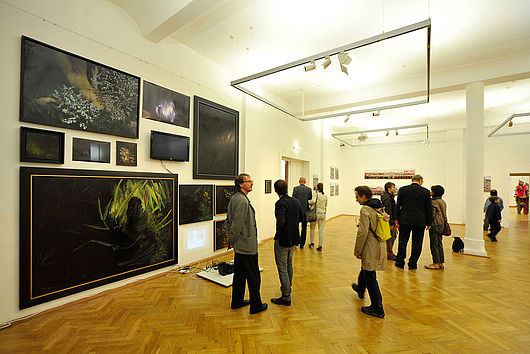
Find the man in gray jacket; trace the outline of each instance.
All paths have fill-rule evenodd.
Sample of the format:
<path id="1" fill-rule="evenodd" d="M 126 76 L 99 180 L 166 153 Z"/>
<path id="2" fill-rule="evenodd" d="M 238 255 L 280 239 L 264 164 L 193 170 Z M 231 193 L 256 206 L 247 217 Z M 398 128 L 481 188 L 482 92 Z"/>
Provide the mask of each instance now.
<path id="1" fill-rule="evenodd" d="M 235 187 L 240 190 L 230 199 L 228 206 L 227 217 L 225 225 L 228 236 L 228 248 L 233 247 L 235 252 L 234 259 L 234 275 L 233 279 L 231 308 L 235 309 L 250 305 L 250 313 L 253 314 L 266 310 L 268 306 L 266 303 L 262 303 L 260 295 L 260 285 L 261 281 L 258 263 L 258 252 L 257 229 L 256 225 L 255 212 L 247 196 L 252 189 L 253 185 L 250 175 L 243 173 L 236 177 L 235 182 Z M 248 283 L 250 301 L 244 300 L 245 288 L 245 283 Z"/>

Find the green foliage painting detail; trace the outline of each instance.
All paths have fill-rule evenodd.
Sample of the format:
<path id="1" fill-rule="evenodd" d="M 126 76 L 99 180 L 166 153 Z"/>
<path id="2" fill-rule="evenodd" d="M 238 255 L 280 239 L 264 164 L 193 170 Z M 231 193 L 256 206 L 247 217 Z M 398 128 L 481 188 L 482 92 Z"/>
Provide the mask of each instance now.
<path id="1" fill-rule="evenodd" d="M 129 262 L 133 264 L 145 262 L 149 264 L 157 263 L 165 260 L 171 256 L 173 250 L 167 247 L 172 244 L 173 232 L 173 213 L 172 196 L 173 190 L 171 181 L 165 181 L 126 179 L 120 179 L 119 183 L 114 187 L 113 196 L 105 205 L 98 196 L 98 210 L 102 226 L 90 225 L 84 225 L 98 230 L 120 231 L 129 238 L 129 242 L 117 244 L 93 240 L 88 241 L 110 247 L 115 250 L 136 247 L 139 251 Z"/>
<path id="2" fill-rule="evenodd" d="M 210 220 L 213 220 L 213 185 L 179 185 L 179 225 Z"/>

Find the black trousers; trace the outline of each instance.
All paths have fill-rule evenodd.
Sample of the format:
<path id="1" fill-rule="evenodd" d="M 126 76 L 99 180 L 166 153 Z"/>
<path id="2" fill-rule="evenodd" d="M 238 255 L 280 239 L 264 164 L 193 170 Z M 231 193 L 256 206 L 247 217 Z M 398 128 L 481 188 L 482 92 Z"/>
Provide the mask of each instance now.
<path id="1" fill-rule="evenodd" d="M 261 280 L 258 262 L 258 254 L 252 255 L 246 255 L 235 252 L 234 259 L 234 272 L 232 290 L 232 306 L 238 306 L 242 304 L 244 300 L 245 290 L 245 285 L 248 283 L 250 304 L 251 309 L 257 309 L 261 307 L 262 303 L 260 295 L 260 288 Z"/>
<path id="2" fill-rule="evenodd" d="M 492 238 L 497 236 L 496 235 L 501 231 L 501 226 L 499 222 L 497 221 L 491 221 L 490 224 L 490 235 Z"/>
<path id="3" fill-rule="evenodd" d="M 406 253 L 407 247 L 411 232 L 412 232 L 412 242 L 411 255 L 409 259 L 408 264 L 409 268 L 417 268 L 417 263 L 422 251 L 423 240 L 424 236 L 425 227 L 413 226 L 412 225 L 400 224 L 399 228 L 400 226 L 398 241 L 399 239 L 398 252 L 395 262 L 396 266 L 404 267 L 405 263 Z"/>
<path id="4" fill-rule="evenodd" d="M 367 288 L 369 294 L 371 303 L 370 307 L 378 313 L 384 312 L 382 302 L 382 296 L 378 284 L 376 277 L 376 271 L 368 271 L 361 268 L 358 278 L 358 293 L 363 295 Z"/>
<path id="5" fill-rule="evenodd" d="M 303 220 L 301 223 L 301 231 L 300 248 L 303 248 L 306 242 L 307 230 L 307 220 L 305 215 L 303 216 Z"/>

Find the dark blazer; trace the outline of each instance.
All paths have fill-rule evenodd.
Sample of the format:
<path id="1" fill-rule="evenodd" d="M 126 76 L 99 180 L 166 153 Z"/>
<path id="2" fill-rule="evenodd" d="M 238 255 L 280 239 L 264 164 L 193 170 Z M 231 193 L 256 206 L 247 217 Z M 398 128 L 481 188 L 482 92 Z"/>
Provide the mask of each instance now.
<path id="1" fill-rule="evenodd" d="M 396 207 L 395 196 L 390 194 L 386 191 L 384 191 L 381 196 L 381 201 L 384 205 L 385 211 L 390 217 L 390 218 L 389 222 L 390 226 L 395 226 L 396 212 Z"/>
<path id="2" fill-rule="evenodd" d="M 417 183 L 413 183 L 410 185 L 404 186 L 399 189 L 396 207 L 396 218 L 400 224 L 421 227 L 431 226 L 432 218 L 432 203 L 429 190 L 421 186 Z"/>
<path id="3" fill-rule="evenodd" d="M 284 247 L 291 247 L 300 244 L 300 238 L 299 223 L 302 221 L 303 217 L 302 211 L 299 203 L 296 199 L 292 198 L 287 195 L 283 195 L 275 204 L 276 232 L 274 239 L 279 240 L 279 244 Z"/>
<path id="4" fill-rule="evenodd" d="M 488 207 L 487 212 L 486 210 L 486 215 L 490 223 L 495 222 L 497 222 L 502 219 L 501 214 L 501 210 L 499 204 L 495 203 L 491 203 Z"/>
<path id="5" fill-rule="evenodd" d="M 292 197 L 296 199 L 300 204 L 302 211 L 303 215 L 304 213 L 304 216 L 308 209 L 308 201 L 312 199 L 312 190 L 311 188 L 304 185 L 300 185 L 298 186 L 293 188 L 293 193 Z"/>

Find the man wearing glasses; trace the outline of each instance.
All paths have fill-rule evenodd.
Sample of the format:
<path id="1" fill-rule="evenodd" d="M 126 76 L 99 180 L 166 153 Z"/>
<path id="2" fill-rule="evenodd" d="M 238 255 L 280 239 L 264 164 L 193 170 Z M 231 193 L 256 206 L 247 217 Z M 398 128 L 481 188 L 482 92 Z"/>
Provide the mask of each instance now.
<path id="1" fill-rule="evenodd" d="M 266 303 L 262 303 L 260 295 L 260 285 L 261 281 L 258 263 L 258 252 L 257 229 L 256 225 L 255 212 L 247 196 L 252 190 L 253 182 L 249 174 L 242 173 L 235 178 L 235 187 L 240 190 L 232 197 L 228 205 L 227 218 L 225 225 L 228 236 L 228 248 L 233 247 L 235 252 L 234 259 L 234 275 L 233 279 L 231 308 L 235 309 L 250 305 L 250 313 L 255 314 L 267 309 L 268 305 Z M 244 300 L 245 288 L 245 283 L 248 284 L 250 300 Z"/>

